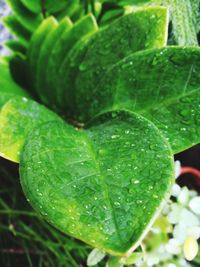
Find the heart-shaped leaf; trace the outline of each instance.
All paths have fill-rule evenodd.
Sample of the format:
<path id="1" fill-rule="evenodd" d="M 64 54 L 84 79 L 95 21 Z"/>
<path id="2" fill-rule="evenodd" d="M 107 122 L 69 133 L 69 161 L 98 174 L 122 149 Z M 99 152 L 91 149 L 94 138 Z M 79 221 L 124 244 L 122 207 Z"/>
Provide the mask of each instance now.
<path id="1" fill-rule="evenodd" d="M 56 114 L 36 102 L 35 102 L 26 98 L 16 97 L 9 100 L 2 108 L 0 114 L 0 155 L 5 158 L 15 162 L 19 162 L 19 157 L 23 146 L 27 136 L 32 129 L 36 127 L 42 123 L 54 120 L 62 121 L 62 119 Z"/>
<path id="2" fill-rule="evenodd" d="M 195 144 L 199 143 L 200 139 L 200 67 L 200 48 L 172 47 L 167 48 L 157 49 L 136 53 L 126 58 L 114 66 L 104 77 L 98 87 L 93 90 L 82 92 L 82 90 L 77 91 L 77 110 L 80 110 L 80 117 L 84 116 L 88 111 L 87 119 L 103 111 L 122 108 L 134 111 L 141 114 L 151 120 L 162 132 L 169 141 L 175 154 Z"/>
<path id="3" fill-rule="evenodd" d="M 28 137 L 21 156 L 20 165 L 21 182 L 26 196 L 35 209 L 41 213 L 49 222 L 64 232 L 98 248 L 102 249 L 114 255 L 124 255 L 136 248 L 156 216 L 162 205 L 163 200 L 167 197 L 172 183 L 174 174 L 172 152 L 168 145 L 154 125 L 140 116 L 133 113 L 121 112 L 107 114 L 96 120 L 91 128 L 86 130 L 78 130 L 62 122 L 53 122 L 44 124 L 32 131 Z"/>

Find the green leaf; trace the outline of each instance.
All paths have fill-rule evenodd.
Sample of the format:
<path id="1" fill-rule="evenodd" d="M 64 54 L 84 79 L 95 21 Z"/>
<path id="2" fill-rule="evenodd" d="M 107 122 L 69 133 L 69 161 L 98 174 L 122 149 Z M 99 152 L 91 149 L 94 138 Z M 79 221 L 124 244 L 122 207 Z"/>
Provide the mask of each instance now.
<path id="1" fill-rule="evenodd" d="M 46 10 L 51 13 L 55 13 L 67 8 L 69 6 L 73 5 L 73 1 L 75 2 L 77 2 L 77 0 L 74 1 L 75 0 L 61 0 L 57 1 L 56 5 L 55 2 L 51 0 L 46 0 L 45 3 Z"/>
<path id="2" fill-rule="evenodd" d="M 97 31 L 98 27 L 95 18 L 90 14 L 83 18 L 73 25 L 73 27 L 67 28 L 65 30 L 62 34 L 57 40 L 52 51 L 50 51 L 49 56 L 49 60 L 46 69 L 46 76 L 45 74 L 46 79 L 45 84 L 37 88 L 39 95 L 45 96 L 48 100 L 48 103 L 53 104 L 58 103 L 58 98 L 56 82 L 57 74 L 62 63 L 64 59 L 68 56 L 71 49 L 76 43 L 80 39 L 84 36 L 90 33 Z M 41 81 L 44 77 L 40 76 Z M 42 74 L 39 71 L 38 75 Z M 42 67 L 45 69 L 45 66 Z M 48 53 L 48 51 L 45 52 Z M 41 53 L 42 55 L 42 50 Z"/>
<path id="3" fill-rule="evenodd" d="M 15 53 L 25 54 L 26 52 L 26 45 L 21 43 L 20 41 L 12 39 L 9 40 L 4 43 L 5 48 L 6 47 Z"/>
<path id="4" fill-rule="evenodd" d="M 62 0 L 56 1 L 48 0 L 5 0 L 10 6 L 12 10 L 13 15 L 9 16 L 12 19 L 6 19 L 12 21 L 8 23 L 8 27 L 11 31 L 17 38 L 21 39 L 25 39 L 27 29 L 31 36 L 37 28 L 42 22 L 46 18 L 50 16 L 54 16 L 58 21 L 62 20 L 65 16 L 74 16 L 77 11 L 77 9 L 82 8 L 78 0 Z M 14 45 L 14 53 L 17 47 Z M 17 51 L 21 52 L 21 48 Z M 26 55 L 26 51 L 22 54 Z M 15 23 L 10 23 L 15 20 Z"/>
<path id="5" fill-rule="evenodd" d="M 42 4 L 41 6 L 42 1 L 45 2 L 47 1 L 45 0 L 46 1 L 41 0 L 43 1 L 39 0 L 20 0 L 23 5 L 29 10 L 32 12 L 37 14 L 42 12 Z"/>
<path id="6" fill-rule="evenodd" d="M 56 44 L 60 39 L 64 32 L 68 30 L 72 27 L 72 23 L 70 19 L 66 16 L 59 24 L 49 30 L 48 36 L 47 37 L 43 42 L 40 50 L 38 50 L 36 68 L 34 75 L 35 75 L 35 88 L 38 94 L 44 103 L 49 103 L 45 100 L 48 98 L 48 93 L 45 86 L 46 74 L 47 67 L 52 54 L 53 54 L 53 58 L 56 58 L 54 51 Z M 37 35 L 38 33 L 36 30 L 35 34 Z M 56 65 L 56 61 L 53 61 L 55 65 Z"/>
<path id="7" fill-rule="evenodd" d="M 81 41 L 74 51 L 75 55 L 71 55 L 63 64 L 60 68 L 60 73 L 58 77 L 58 83 L 56 87 L 62 101 L 62 108 L 68 111 L 69 109 L 75 113 L 80 110 L 81 101 L 80 94 L 88 94 L 94 90 L 107 70 L 124 57 L 137 51 L 154 47 L 161 47 L 165 46 L 167 39 L 168 14 L 166 8 L 156 7 L 149 7 L 137 11 L 128 15 L 124 16 L 112 23 L 107 27 L 94 34 L 87 41 Z"/>
<path id="8" fill-rule="evenodd" d="M 124 255 L 136 248 L 155 219 L 162 206 L 162 202 L 167 198 L 173 181 L 174 171 L 172 153 L 168 145 L 154 125 L 145 119 L 133 113 L 120 112 L 106 114 L 93 122 L 91 128 L 84 130 L 78 130 L 62 122 L 53 122 L 44 124 L 32 131 L 28 137 L 22 152 L 20 160 L 20 167 L 21 181 L 25 194 L 34 208 L 38 211 L 52 224 L 64 232 L 91 245 L 114 255 Z"/>
<path id="9" fill-rule="evenodd" d="M 43 17 L 41 14 L 35 14 L 33 13 L 28 9 L 24 5 L 21 1 L 17 0 L 6 0 L 9 5 L 14 12 L 16 17 L 26 29 L 32 32 L 37 28 L 42 21 Z"/>
<path id="10" fill-rule="evenodd" d="M 23 98 L 19 97 L 16 97 L 9 100 L 2 108 L 0 114 L 0 155 L 5 158 L 15 162 L 19 162 L 19 157 L 23 146 L 29 132 L 42 123 L 54 120 L 62 120 L 57 115 L 43 106 L 35 102 L 24 97 Z"/>
<path id="11" fill-rule="evenodd" d="M 0 58 L 0 98 L 0 108 L 11 98 L 16 95 L 22 96 L 29 97 L 28 93 L 25 91 L 13 81 L 13 79 L 11 76 L 8 63 L 4 60 L 5 59 Z"/>
<path id="12" fill-rule="evenodd" d="M 27 55 L 27 59 L 29 66 L 29 71 L 30 79 L 32 82 L 32 86 L 34 91 L 35 89 L 35 82 L 36 84 L 35 76 L 37 67 L 38 57 L 38 50 L 39 52 L 41 48 L 43 44 L 43 43 L 48 36 L 56 27 L 58 23 L 56 19 L 53 17 L 48 17 L 48 18 L 44 20 L 38 28 L 37 30 L 32 37 Z"/>
<path id="13" fill-rule="evenodd" d="M 78 99 L 81 103 L 77 101 L 77 110 L 80 110 L 80 116 L 85 115 L 88 110 L 88 115 L 87 119 L 103 111 L 117 109 L 121 108 L 134 111 L 141 114 L 153 122 L 159 128 L 162 133 L 169 141 L 175 154 L 200 142 L 200 75 L 200 48 L 174 47 L 165 48 L 150 50 L 136 53 L 126 58 L 117 64 L 109 71 L 105 75 L 98 87 L 91 92 L 82 94 L 81 90 L 77 91 Z"/>
<path id="14" fill-rule="evenodd" d="M 193 45 L 198 46 L 197 34 L 199 31 L 199 23 L 200 11 L 199 13 L 200 1 L 198 0 L 183 0 L 180 5 L 179 0 L 152 0 L 144 1 L 141 0 L 137 1 L 120 1 L 122 5 L 128 4 L 131 7 L 126 7 L 126 9 L 131 11 L 136 8 L 143 6 L 152 5 L 159 5 L 164 6 L 168 8 L 170 12 L 170 19 L 172 23 L 173 44 L 177 44 L 182 46 L 186 45 L 189 46 Z"/>
<path id="15" fill-rule="evenodd" d="M 6 26 L 15 37 L 17 37 L 19 42 L 26 47 L 28 46 L 28 42 L 30 38 L 31 34 L 30 31 L 29 31 L 23 27 L 19 21 L 17 20 L 15 16 L 6 16 L 8 17 L 4 17 L 3 20 L 4 25 Z"/>
<path id="16" fill-rule="evenodd" d="M 106 262 L 106 267 L 124 267 L 124 263 L 122 259 L 123 258 L 117 257 L 110 257 L 107 263 Z"/>

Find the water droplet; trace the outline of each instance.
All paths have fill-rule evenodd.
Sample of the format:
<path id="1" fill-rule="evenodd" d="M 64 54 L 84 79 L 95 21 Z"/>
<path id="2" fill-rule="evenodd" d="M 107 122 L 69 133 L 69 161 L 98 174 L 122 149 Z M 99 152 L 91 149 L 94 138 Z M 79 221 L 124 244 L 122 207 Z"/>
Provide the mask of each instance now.
<path id="1" fill-rule="evenodd" d="M 186 128 L 182 127 L 184 128 L 181 128 L 181 131 L 186 131 Z"/>
<path id="2" fill-rule="evenodd" d="M 113 135 L 112 134 L 111 139 L 115 139 L 119 137 L 119 135 Z"/>
<path id="3" fill-rule="evenodd" d="M 27 102 L 29 100 L 25 97 L 22 97 L 23 102 Z"/>
<path id="4" fill-rule="evenodd" d="M 158 197 L 158 195 L 154 194 L 153 193 L 153 198 L 157 199 Z"/>
<path id="5" fill-rule="evenodd" d="M 118 202 L 114 202 L 115 207 L 116 206 L 120 206 L 120 203 Z"/>
<path id="6" fill-rule="evenodd" d="M 79 70 L 82 71 L 86 71 L 88 67 L 87 66 L 87 65 L 83 63 L 79 65 Z"/>

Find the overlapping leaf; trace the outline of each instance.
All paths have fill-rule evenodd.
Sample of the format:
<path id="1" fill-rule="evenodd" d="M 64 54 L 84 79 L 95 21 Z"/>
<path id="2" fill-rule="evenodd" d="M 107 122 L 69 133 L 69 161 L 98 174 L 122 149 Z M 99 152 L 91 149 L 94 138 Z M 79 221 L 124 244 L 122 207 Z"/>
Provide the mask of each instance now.
<path id="1" fill-rule="evenodd" d="M 154 125 L 136 114 L 123 112 L 118 112 L 105 115 L 97 120 L 86 130 L 77 130 L 63 123 L 54 122 L 45 124 L 33 131 L 27 138 L 20 162 L 21 182 L 26 195 L 35 209 L 39 211 L 48 221 L 63 231 L 91 245 L 102 249 L 114 255 L 125 255 L 138 246 L 141 239 L 151 224 L 162 205 L 162 201 L 167 197 L 173 180 L 173 163 L 171 150 Z"/>
<path id="2" fill-rule="evenodd" d="M 58 75 L 60 67 L 67 57 L 68 58 L 71 50 L 76 44 L 79 40 L 90 34 L 92 34 L 98 30 L 98 27 L 95 19 L 93 15 L 89 14 L 83 18 L 73 25 L 73 27 L 67 28 L 63 30 L 62 34 L 55 43 L 49 43 L 49 39 L 46 40 L 46 43 L 43 44 L 42 49 L 39 53 L 39 58 L 43 58 L 44 54 L 48 55 L 48 60 L 46 63 L 46 69 L 44 62 L 38 62 L 39 69 L 36 75 L 36 79 L 37 83 L 35 87 L 38 94 L 42 99 L 46 98 L 45 103 L 50 105 L 50 106 L 54 105 L 58 105 L 58 100 L 59 100 L 57 87 L 57 83 Z M 43 68 L 44 69 L 44 73 L 39 70 Z M 55 29 L 50 35 L 54 35 Z M 36 46 L 33 44 L 34 48 Z"/>
<path id="3" fill-rule="evenodd" d="M 126 56 L 127 56 L 136 51 L 156 47 L 161 47 L 166 44 L 167 36 L 167 29 L 168 21 L 167 10 L 163 8 L 150 7 L 122 17 L 105 28 L 90 36 L 87 36 L 79 41 L 70 52 L 64 60 L 59 69 L 58 75 L 54 77 L 55 81 L 55 89 L 50 91 L 56 91 L 59 99 L 58 107 L 67 112 L 76 110 L 74 97 L 76 93 L 76 89 L 88 92 L 94 89 L 106 71 L 114 64 Z"/>
<path id="4" fill-rule="evenodd" d="M 90 118 L 103 111 L 123 108 L 137 112 L 150 119 L 161 131 L 169 141 L 175 153 L 182 151 L 200 141 L 200 80 L 200 48 L 174 47 L 168 47 L 166 48 L 157 49 L 136 53 L 126 58 L 117 64 L 101 79 L 101 83 L 97 87 L 92 90 L 83 92 L 81 87 L 77 89 L 76 100 L 76 110 L 80 111 L 79 117 L 86 116 L 86 121 Z"/>
<path id="5" fill-rule="evenodd" d="M 27 43 L 28 43 L 32 34 L 42 22 L 45 18 L 53 15 L 60 21 L 66 16 L 73 16 L 73 15 L 79 7 L 79 1 L 77 0 L 70 1 L 64 0 L 59 0 L 55 2 L 51 0 L 47 0 L 43 1 L 39 0 L 6 0 L 8 4 L 11 8 L 14 14 L 10 16 L 5 18 L 5 24 L 17 38 L 18 42 L 23 45 L 25 39 Z M 18 48 L 15 46 L 14 51 Z M 22 52 L 21 50 L 17 50 L 18 52 Z M 24 55 L 26 53 L 23 51 Z M 12 50 L 12 45 L 11 48 Z"/>

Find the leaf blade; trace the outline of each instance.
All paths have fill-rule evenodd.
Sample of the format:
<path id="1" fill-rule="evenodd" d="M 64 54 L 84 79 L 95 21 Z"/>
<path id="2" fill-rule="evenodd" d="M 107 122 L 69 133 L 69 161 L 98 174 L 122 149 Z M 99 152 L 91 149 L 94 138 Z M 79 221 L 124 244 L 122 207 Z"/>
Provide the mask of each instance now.
<path id="1" fill-rule="evenodd" d="M 200 49 L 197 47 L 190 48 L 184 47 L 169 47 L 167 48 L 150 50 L 145 52 L 140 52 L 132 55 L 123 60 L 111 70 L 107 74 L 97 88 L 94 94 L 87 97 L 87 101 L 81 100 L 85 105 L 85 112 L 91 108 L 89 118 L 102 111 L 122 108 L 134 111 L 150 119 L 162 132 L 169 141 L 175 154 L 189 147 L 194 144 L 199 143 L 199 98 L 200 90 L 199 86 L 200 78 L 198 73 L 199 67 Z M 97 99 L 96 103 L 91 103 L 91 99 Z M 184 119 L 184 113 L 184 109 L 186 114 Z"/>
<path id="2" fill-rule="evenodd" d="M 61 230 L 91 245 L 115 255 L 123 255 L 132 249 L 133 244 L 138 245 L 138 241 L 152 222 L 151 220 L 160 207 L 162 201 L 167 196 L 173 180 L 173 167 L 171 150 L 154 125 L 137 115 L 131 113 L 121 112 L 114 114 L 110 114 L 93 122 L 93 126 L 85 131 L 78 131 L 63 123 L 47 123 L 35 130 L 28 138 L 21 157 L 21 165 L 20 169 L 22 185 L 26 195 L 35 209 L 44 215 L 46 214 L 51 223 Z M 141 142 L 137 142 L 139 134 L 141 138 L 145 137 L 145 150 Z M 141 199 L 141 191 L 144 186 L 151 186 L 142 193 L 142 203 Z M 145 155 L 146 162 L 144 166 L 140 159 Z M 150 168 L 154 174 L 149 180 Z M 148 210 L 144 218 L 143 208 Z M 38 168 L 36 162 L 40 162 L 40 168 Z M 162 171 L 155 174 L 157 168 Z M 112 161 L 106 159 L 110 158 L 112 153 Z M 133 142 L 135 147 L 130 148 Z M 141 129 L 143 129 L 143 134 L 141 137 Z M 130 143 L 125 145 L 125 140 Z M 162 166 L 158 167 L 160 161 Z M 133 204 L 137 201 L 137 206 Z"/>

